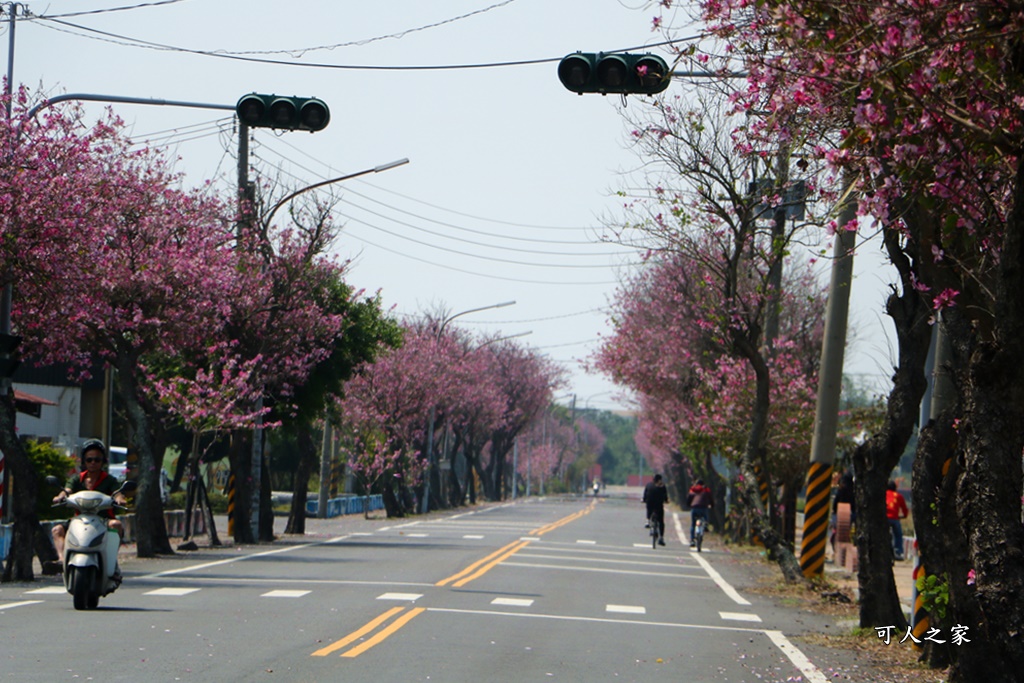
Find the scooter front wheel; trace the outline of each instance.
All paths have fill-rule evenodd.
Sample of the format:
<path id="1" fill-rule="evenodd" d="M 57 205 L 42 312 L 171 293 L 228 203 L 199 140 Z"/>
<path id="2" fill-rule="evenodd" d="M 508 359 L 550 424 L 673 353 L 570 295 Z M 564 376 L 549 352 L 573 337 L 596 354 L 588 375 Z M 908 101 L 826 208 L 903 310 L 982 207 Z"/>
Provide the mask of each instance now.
<path id="1" fill-rule="evenodd" d="M 94 609 L 98 604 L 98 595 L 95 590 L 95 576 L 96 568 L 92 566 L 80 567 L 69 567 L 70 578 L 69 582 L 73 598 L 74 608 L 78 610 Z"/>

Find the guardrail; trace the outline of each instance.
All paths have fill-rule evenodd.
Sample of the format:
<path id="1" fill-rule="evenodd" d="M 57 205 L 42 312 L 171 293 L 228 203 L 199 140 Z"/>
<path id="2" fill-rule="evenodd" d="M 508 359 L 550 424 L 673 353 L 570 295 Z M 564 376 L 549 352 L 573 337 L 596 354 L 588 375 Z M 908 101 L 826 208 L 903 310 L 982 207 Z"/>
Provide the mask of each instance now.
<path id="1" fill-rule="evenodd" d="M 369 496 L 350 496 L 328 499 L 326 509 L 326 517 L 330 518 L 350 514 L 358 514 L 370 511 L 384 509 L 383 499 L 381 493 Z M 306 515 L 313 517 L 318 516 L 319 504 L 318 499 L 308 499 L 306 503 Z"/>

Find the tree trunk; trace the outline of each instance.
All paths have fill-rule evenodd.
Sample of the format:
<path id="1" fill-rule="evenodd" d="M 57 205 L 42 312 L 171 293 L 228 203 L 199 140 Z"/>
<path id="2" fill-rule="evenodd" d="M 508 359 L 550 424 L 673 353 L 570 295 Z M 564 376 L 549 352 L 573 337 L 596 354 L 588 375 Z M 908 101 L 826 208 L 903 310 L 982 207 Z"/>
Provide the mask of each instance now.
<path id="1" fill-rule="evenodd" d="M 1022 517 L 1024 478 L 1021 467 L 1024 438 L 1021 428 L 1021 415 L 1024 408 L 1024 208 L 1024 156 L 1018 155 L 1011 210 L 1006 222 L 993 310 L 994 331 L 991 338 L 982 338 L 971 353 L 962 393 L 962 421 L 958 427 L 959 442 L 955 487 L 957 528 L 966 541 L 966 563 L 951 565 L 949 577 L 953 618 L 968 629 L 969 646 L 959 648 L 949 675 L 951 683 L 971 681 L 1018 681 L 1024 668 L 1024 532 Z M 962 327 L 954 341 L 976 339 L 978 331 Z"/>
<path id="2" fill-rule="evenodd" d="M 928 384 L 924 371 L 932 335 L 928 320 L 931 311 L 914 286 L 913 265 L 894 230 L 884 236 L 890 259 L 901 274 L 902 292 L 893 291 L 887 299 L 886 310 L 895 325 L 899 358 L 887 404 L 885 423 L 879 431 L 855 449 L 852 460 L 855 477 L 855 491 L 857 507 L 856 542 L 858 553 L 858 580 L 860 599 L 860 627 L 869 628 L 882 624 L 897 626 L 897 630 L 905 631 L 907 624 L 893 577 L 892 566 L 894 560 L 890 529 L 885 510 L 885 493 L 890 473 L 898 464 L 919 419 L 921 402 Z"/>
<path id="3" fill-rule="evenodd" d="M 265 454 L 261 443 L 260 456 L 262 460 L 260 471 L 261 477 L 259 492 L 259 542 L 273 542 L 276 538 L 274 532 L 274 516 L 271 495 L 271 487 L 269 457 Z M 262 442 L 265 438 L 266 430 L 259 430 L 259 437 Z"/>
<path id="4" fill-rule="evenodd" d="M 120 350 L 117 375 L 120 394 L 126 410 L 131 428 L 133 444 L 137 451 L 139 459 L 138 489 L 135 495 L 135 513 L 137 556 L 141 558 L 153 557 L 159 554 L 174 554 L 167 532 L 160 495 L 160 472 L 163 457 L 157 458 L 154 427 L 140 397 L 140 390 L 135 373 L 138 367 L 135 350 L 128 351 Z"/>
<path id="5" fill-rule="evenodd" d="M 955 526 L 950 520 L 955 515 L 950 494 L 944 494 L 944 490 L 951 489 L 952 476 L 948 478 L 950 484 L 944 484 L 947 478 L 944 474 L 952 463 L 957 437 L 952 425 L 952 415 L 959 412 L 952 406 L 922 429 L 913 463 L 911 508 L 914 521 L 922 572 L 927 575 L 948 576 L 947 560 L 955 551 L 950 535 L 945 531 Z M 949 666 L 956 651 L 948 644 L 939 644 L 934 641 L 923 641 L 920 660 L 933 668 L 941 669 Z M 941 623 L 937 614 L 927 614 L 929 625 Z M 922 627 L 916 624 L 915 630 Z"/>
<path id="6" fill-rule="evenodd" d="M 294 475 L 292 497 L 288 521 L 286 526 L 285 533 L 294 534 L 305 534 L 306 506 L 310 478 L 317 464 L 316 447 L 312 431 L 308 426 L 303 426 L 296 435 L 296 439 L 299 452 L 298 464 Z"/>
<path id="7" fill-rule="evenodd" d="M 981 348 L 972 361 L 971 375 L 964 398 L 964 418 L 959 430 L 961 447 L 958 456 L 963 465 L 958 472 L 955 491 L 957 527 L 966 540 L 967 555 L 965 563 L 954 563 L 949 569 L 951 594 L 956 622 L 969 627 L 970 646 L 959 648 L 950 676 L 951 683 L 966 681 L 1016 681 L 1024 667 L 1024 641 L 1020 636 L 1024 628 L 1024 534 L 1021 523 L 1021 408 L 1024 398 L 1021 394 L 1024 378 L 1019 371 L 1020 359 L 990 348 Z M 967 575 L 972 569 L 974 573 L 973 583 Z M 979 609 L 972 609 L 975 600 Z"/>
<path id="8" fill-rule="evenodd" d="M 201 474 L 197 482 L 201 510 L 209 538 L 211 547 L 218 547 L 222 545 L 217 532 L 214 518 L 208 495 L 207 487 Z"/>
<path id="9" fill-rule="evenodd" d="M 7 390 L 0 397 L 0 445 L 6 460 L 9 483 L 7 487 L 14 519 L 9 554 L 3 570 L 2 582 L 34 580 L 33 559 L 37 534 L 41 533 L 39 522 L 35 509 L 38 487 L 37 476 L 17 435 L 16 426 L 16 412 L 10 382 L 2 382 L 0 386 Z"/>
<path id="10" fill-rule="evenodd" d="M 752 412 L 751 426 L 746 447 L 741 462 L 743 477 L 738 486 L 743 503 L 753 512 L 752 524 L 756 533 L 765 547 L 769 558 L 778 564 L 787 583 L 807 583 L 794 553 L 787 546 L 762 505 L 753 464 L 762 459 L 770 405 L 770 377 L 767 365 L 762 355 L 745 339 L 736 339 L 734 343 L 742 356 L 750 362 L 756 378 L 756 397 Z"/>

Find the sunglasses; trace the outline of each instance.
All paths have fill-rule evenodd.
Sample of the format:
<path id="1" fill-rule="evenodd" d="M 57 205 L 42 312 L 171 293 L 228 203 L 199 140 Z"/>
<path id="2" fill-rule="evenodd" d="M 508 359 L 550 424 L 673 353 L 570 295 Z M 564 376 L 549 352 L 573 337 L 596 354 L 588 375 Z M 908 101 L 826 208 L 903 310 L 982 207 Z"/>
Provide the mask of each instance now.
<path id="1" fill-rule="evenodd" d="M 93 457 L 89 457 L 84 459 L 84 462 L 88 463 L 97 462 L 103 462 L 102 458 Z"/>

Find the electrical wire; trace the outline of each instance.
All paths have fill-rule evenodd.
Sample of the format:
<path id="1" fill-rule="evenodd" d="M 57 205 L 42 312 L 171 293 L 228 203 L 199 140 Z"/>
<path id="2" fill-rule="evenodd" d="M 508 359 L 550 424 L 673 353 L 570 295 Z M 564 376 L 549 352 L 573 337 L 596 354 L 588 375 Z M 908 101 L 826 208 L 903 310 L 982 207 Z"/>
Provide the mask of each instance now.
<path id="1" fill-rule="evenodd" d="M 543 251 L 487 244 L 434 231 L 381 214 L 351 201 L 346 201 L 347 204 L 367 213 L 434 236 L 468 244 L 525 253 L 554 256 L 588 257 L 593 256 L 636 256 L 637 250 L 596 253 L 582 253 Z M 595 246 L 612 244 L 607 242 L 582 241 L 564 241 L 503 235 L 463 227 L 426 217 L 392 206 L 347 187 L 343 192 L 347 195 L 354 195 L 409 216 L 446 227 L 494 238 L 536 243 Z M 312 170 L 295 162 L 270 146 L 265 148 L 285 160 L 310 173 L 314 173 Z M 306 181 L 292 175 L 295 180 Z"/>
<path id="2" fill-rule="evenodd" d="M 356 183 L 444 212 L 479 221 L 520 228 L 526 228 L 555 231 L 597 230 L 593 227 L 573 226 L 543 226 L 483 217 L 461 212 L 424 201 L 357 178 Z M 344 191 L 422 220 L 464 231 L 488 236 L 499 237 L 511 240 L 571 245 L 591 245 L 604 242 L 573 240 L 553 240 L 505 235 L 498 235 L 484 231 L 479 231 L 423 216 L 410 211 L 397 208 L 356 191 L 349 187 Z M 267 150 L 318 178 L 320 175 L 311 169 L 295 161 L 281 152 L 268 145 L 263 145 Z M 314 161 L 321 164 L 329 171 L 333 173 L 336 169 L 280 138 L 275 138 L 274 142 L 281 142 Z"/>
<path id="3" fill-rule="evenodd" d="M 467 239 L 454 237 L 443 233 L 427 229 L 368 209 L 351 202 L 347 202 L 348 205 L 372 215 L 423 233 L 465 244 L 514 252 L 556 257 L 598 257 L 636 255 L 636 251 L 625 251 L 602 253 L 558 252 L 518 248 L 486 243 Z M 400 212 L 401 210 L 393 207 L 388 207 Z"/>
<path id="4" fill-rule="evenodd" d="M 491 262 L 503 263 L 528 267 L 553 268 L 593 269 L 607 269 L 609 265 L 565 264 L 554 264 L 536 263 L 478 255 L 450 248 L 442 247 L 395 232 L 347 214 L 341 213 L 338 214 L 350 221 L 403 240 L 409 242 L 455 255 Z M 622 264 L 627 266 L 640 264 Z"/>
<path id="5" fill-rule="evenodd" d="M 559 62 L 564 56 L 496 62 L 435 65 L 360 65 L 289 61 L 245 56 L 217 51 L 191 49 L 129 37 L 56 19 L 32 15 L 27 19 L 39 22 L 53 30 L 129 47 L 133 47 L 197 55 L 244 62 L 295 67 L 347 70 L 388 71 L 438 71 L 514 67 Z M 624 52 L 698 40 L 705 36 L 702 35 L 607 51 L 606 52 Z M 101 36 L 100 38 L 75 33 L 68 29 L 74 29 Z M 48 26 L 50 22 L 67 28 Z"/>
<path id="6" fill-rule="evenodd" d="M 348 232 L 344 234 L 357 240 L 386 252 L 436 267 L 488 279 L 528 284 L 552 286 L 605 286 L 619 284 L 615 281 L 609 282 L 590 281 L 586 282 L 544 281 L 500 276 L 489 273 L 481 273 L 434 262 L 379 245 L 363 237 Z"/>
<path id="7" fill-rule="evenodd" d="M 557 264 L 533 263 L 474 254 L 437 245 L 400 234 L 364 220 L 349 213 L 338 211 L 337 215 L 350 221 L 410 242 L 452 254 L 481 260 L 533 267 L 560 268 L 607 269 L 609 264 Z M 380 218 L 417 231 L 463 243 L 506 251 L 533 253 L 554 257 L 571 256 L 606 256 L 606 254 L 566 254 L 559 252 L 545 252 L 510 248 L 497 245 L 489 245 L 478 242 L 453 237 L 439 233 L 362 208 L 356 207 Z M 278 172 L 301 182 L 306 181 L 278 167 Z M 636 263 L 619 264 L 625 266 L 638 266 L 642 264 Z"/>
<path id="8" fill-rule="evenodd" d="M 90 15 L 102 14 L 114 12 L 174 4 L 184 1 L 185 0 L 159 0 L 152 2 L 142 3 L 130 6 L 126 6 L 93 10 L 66 13 L 54 15 L 46 15 L 39 18 L 45 18 L 50 19 L 72 17 Z"/>

